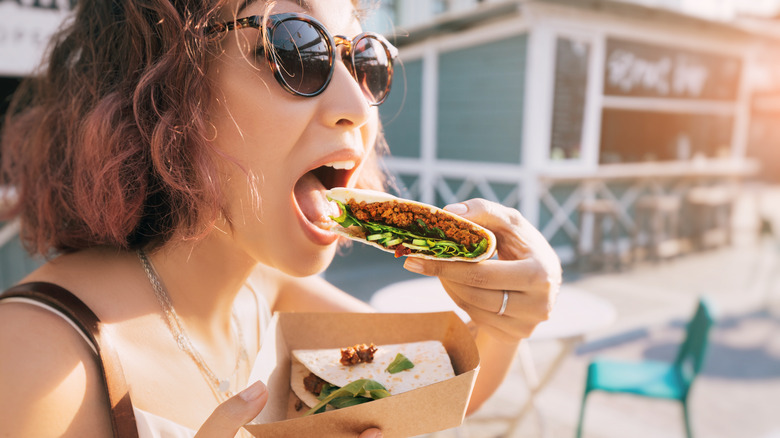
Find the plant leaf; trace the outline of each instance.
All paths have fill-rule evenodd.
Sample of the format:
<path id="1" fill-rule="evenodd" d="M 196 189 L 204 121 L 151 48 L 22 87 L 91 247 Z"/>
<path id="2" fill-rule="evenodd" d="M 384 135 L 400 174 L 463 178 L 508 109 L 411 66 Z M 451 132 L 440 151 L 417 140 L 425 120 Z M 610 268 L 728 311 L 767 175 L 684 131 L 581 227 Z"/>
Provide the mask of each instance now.
<path id="1" fill-rule="evenodd" d="M 392 362 L 388 366 L 385 371 L 389 373 L 394 374 L 398 373 L 402 371 L 410 369 L 414 367 L 414 365 L 407 357 L 400 353 L 398 353 Z"/>
<path id="2" fill-rule="evenodd" d="M 304 417 L 317 412 L 335 399 L 348 398 L 356 398 L 360 397 L 372 399 L 377 399 L 386 397 L 390 395 L 384 386 L 374 380 L 368 379 L 358 379 L 330 393 L 317 404 L 303 415 Z M 348 402 L 342 400 L 337 403 L 344 404 Z"/>

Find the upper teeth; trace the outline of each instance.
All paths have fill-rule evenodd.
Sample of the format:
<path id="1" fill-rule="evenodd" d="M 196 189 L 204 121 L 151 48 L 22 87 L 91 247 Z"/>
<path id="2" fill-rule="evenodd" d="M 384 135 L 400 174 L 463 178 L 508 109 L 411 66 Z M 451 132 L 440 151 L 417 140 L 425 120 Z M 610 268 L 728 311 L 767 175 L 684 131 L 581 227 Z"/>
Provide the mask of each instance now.
<path id="1" fill-rule="evenodd" d="M 349 170 L 356 166 L 354 161 L 335 161 L 330 163 L 325 164 L 325 166 L 334 168 L 335 169 L 340 169 Z"/>

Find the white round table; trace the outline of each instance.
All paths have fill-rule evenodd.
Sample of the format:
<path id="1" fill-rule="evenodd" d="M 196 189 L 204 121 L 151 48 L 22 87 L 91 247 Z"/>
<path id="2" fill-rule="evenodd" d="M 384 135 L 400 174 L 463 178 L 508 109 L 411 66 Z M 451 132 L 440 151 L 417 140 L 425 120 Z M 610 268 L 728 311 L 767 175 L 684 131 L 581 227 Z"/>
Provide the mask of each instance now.
<path id="1" fill-rule="evenodd" d="M 567 357 L 584 339 L 587 334 L 607 327 L 615 321 L 617 314 L 614 306 L 607 300 L 588 292 L 564 284 L 558 295 L 548 320 L 541 323 L 536 327 L 529 340 L 534 341 L 554 340 L 560 342 L 561 348 L 541 377 L 537 373 L 528 342 L 520 342 L 519 359 L 529 391 L 529 399 L 517 414 L 508 419 L 508 428 L 505 436 L 511 436 L 520 421 L 530 410 L 535 408 L 535 397 L 549 382 Z M 402 281 L 377 290 L 369 302 L 377 311 L 390 313 L 404 313 L 454 311 L 463 320 L 467 322 L 471 319 L 466 312 L 454 303 L 436 277 L 427 277 L 418 279 Z M 545 431 L 543 418 L 536 408 L 543 435 Z"/>

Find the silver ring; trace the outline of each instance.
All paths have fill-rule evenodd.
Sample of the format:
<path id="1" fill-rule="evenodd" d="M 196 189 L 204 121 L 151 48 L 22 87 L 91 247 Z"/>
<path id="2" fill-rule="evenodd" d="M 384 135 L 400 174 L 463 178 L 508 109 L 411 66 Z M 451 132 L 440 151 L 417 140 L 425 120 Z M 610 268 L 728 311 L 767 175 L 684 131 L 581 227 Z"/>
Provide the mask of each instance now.
<path id="1" fill-rule="evenodd" d="M 496 312 L 497 316 L 503 316 L 507 307 L 508 301 L 508 297 L 509 297 L 508 293 L 505 289 L 503 292 L 503 299 L 501 307 L 497 313 Z"/>

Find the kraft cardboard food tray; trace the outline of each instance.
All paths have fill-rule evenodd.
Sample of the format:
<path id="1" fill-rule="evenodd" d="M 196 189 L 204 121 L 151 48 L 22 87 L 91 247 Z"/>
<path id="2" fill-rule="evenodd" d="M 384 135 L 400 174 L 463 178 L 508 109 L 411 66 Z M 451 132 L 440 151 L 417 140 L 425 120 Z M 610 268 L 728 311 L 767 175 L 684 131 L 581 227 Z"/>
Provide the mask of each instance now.
<path id="1" fill-rule="evenodd" d="M 276 313 L 264 339 L 249 381 L 263 380 L 266 384 L 270 395 L 268 403 L 258 417 L 244 428 L 257 437 L 298 437 L 303 436 L 356 437 L 363 431 L 371 427 L 381 428 L 385 438 L 415 436 L 455 427 L 462 423 L 479 367 L 479 355 L 472 336 L 463 322 L 452 312 L 399 314 L 321 313 Z M 302 417 L 291 408 L 297 398 L 290 392 L 290 351 L 297 349 L 341 348 L 359 343 L 390 344 L 438 339 L 443 343 L 451 359 L 455 374 L 453 378 L 400 394 L 351 407 Z"/>

